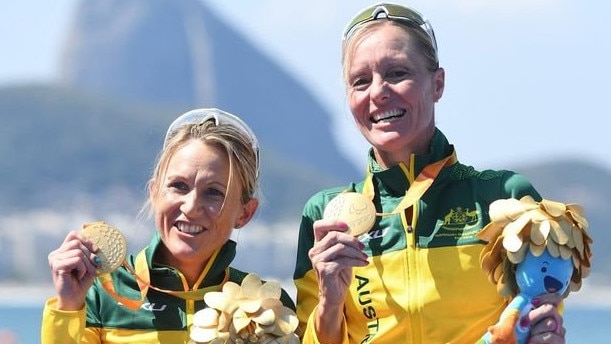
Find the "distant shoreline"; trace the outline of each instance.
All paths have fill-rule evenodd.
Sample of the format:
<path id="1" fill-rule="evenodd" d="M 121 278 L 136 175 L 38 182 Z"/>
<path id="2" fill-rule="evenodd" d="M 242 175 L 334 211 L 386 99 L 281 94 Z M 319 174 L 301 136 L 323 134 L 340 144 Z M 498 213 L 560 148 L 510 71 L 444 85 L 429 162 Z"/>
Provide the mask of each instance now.
<path id="1" fill-rule="evenodd" d="M 33 285 L 13 283 L 0 283 L 0 306 L 21 306 L 25 307 L 34 306 L 44 306 L 45 301 L 49 298 L 53 296 L 55 292 L 52 284 L 44 285 Z"/>
<path id="2" fill-rule="evenodd" d="M 584 285 L 579 291 L 569 294 L 566 300 L 566 307 L 598 308 L 611 309 L 611 286 L 589 285 Z"/>
<path id="3" fill-rule="evenodd" d="M 42 307 L 48 298 L 52 297 L 55 293 L 52 285 L 24 285 L 16 283 L 0 283 L 0 306 L 7 307 Z M 594 308 L 611 309 L 611 286 L 584 285 L 581 290 L 570 294 L 566 300 L 566 306 L 578 308 Z"/>

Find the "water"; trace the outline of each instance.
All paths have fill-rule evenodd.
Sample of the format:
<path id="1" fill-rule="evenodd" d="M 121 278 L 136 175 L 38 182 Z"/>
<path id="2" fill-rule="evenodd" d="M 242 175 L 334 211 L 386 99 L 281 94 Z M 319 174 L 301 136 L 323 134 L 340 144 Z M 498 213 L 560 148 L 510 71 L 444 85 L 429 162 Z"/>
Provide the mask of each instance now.
<path id="1" fill-rule="evenodd" d="M 564 318 L 565 324 L 567 331 L 566 342 L 569 344 L 592 343 L 604 343 L 608 342 L 607 326 L 611 326 L 611 308 L 585 308 L 567 307 Z M 31 306 L 21 307 L 0 305 L 0 344 L 35 344 L 40 343 L 40 327 L 42 310 L 42 306 Z M 17 341 L 9 342 L 7 334 L 10 331 Z"/>
<path id="2" fill-rule="evenodd" d="M 42 306 L 30 306 L 26 307 L 8 306 L 0 306 L 0 344 L 33 344 L 40 343 L 40 331 L 42 312 Z M 8 340 L 13 337 L 16 341 Z"/>

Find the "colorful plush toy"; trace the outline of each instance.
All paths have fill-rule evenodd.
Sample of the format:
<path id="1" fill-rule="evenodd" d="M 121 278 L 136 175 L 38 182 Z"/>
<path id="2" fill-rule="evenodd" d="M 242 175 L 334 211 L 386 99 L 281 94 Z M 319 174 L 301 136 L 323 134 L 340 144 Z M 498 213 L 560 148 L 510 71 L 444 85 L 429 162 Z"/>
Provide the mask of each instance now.
<path id="1" fill-rule="evenodd" d="M 565 204 L 544 199 L 540 202 L 535 202 L 530 196 L 519 199 L 503 199 L 491 203 L 489 211 L 491 221 L 477 236 L 488 243 L 481 254 L 480 263 L 489 276 L 489 280 L 496 285 L 500 294 L 511 300 L 500 316 L 498 323 L 491 327 L 478 343 L 527 343 L 530 333 L 530 325 L 522 318 L 534 308 L 532 301 L 536 296 L 546 293 L 558 293 L 567 298 L 569 292 L 580 290 L 582 278 L 589 276 L 591 254 L 590 245 L 593 241 L 586 232 L 588 224 L 583 215 L 583 210 L 578 204 Z"/>

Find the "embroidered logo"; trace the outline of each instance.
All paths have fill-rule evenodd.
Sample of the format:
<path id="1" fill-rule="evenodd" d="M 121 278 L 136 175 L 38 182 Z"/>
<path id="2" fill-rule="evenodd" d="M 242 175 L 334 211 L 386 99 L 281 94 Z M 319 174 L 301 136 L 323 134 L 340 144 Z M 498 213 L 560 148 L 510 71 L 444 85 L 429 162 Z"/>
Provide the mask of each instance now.
<path id="1" fill-rule="evenodd" d="M 168 306 L 164 304 L 160 305 L 155 304 L 157 303 L 144 302 L 140 307 L 140 309 L 151 312 L 160 312 L 164 311 L 167 307 Z M 120 302 L 117 302 L 117 306 L 118 305 L 124 306 L 124 304 Z"/>
<path id="2" fill-rule="evenodd" d="M 389 229 L 390 228 L 384 228 L 382 229 L 378 229 L 372 230 L 359 236 L 358 235 L 358 239 L 362 242 L 365 242 L 376 239 L 379 239 L 383 237 L 388 233 Z"/>
<path id="3" fill-rule="evenodd" d="M 167 306 L 168 305 L 157 305 L 154 303 L 147 303 L 149 302 L 142 304 L 141 309 L 142 309 L 153 312 L 160 312 L 165 310 Z"/>
<path id="4" fill-rule="evenodd" d="M 462 208 L 460 206 L 450 210 L 444 217 L 442 228 L 448 230 L 464 230 L 474 226 L 480 221 L 480 217 L 477 210 L 471 210 L 468 208 Z"/>

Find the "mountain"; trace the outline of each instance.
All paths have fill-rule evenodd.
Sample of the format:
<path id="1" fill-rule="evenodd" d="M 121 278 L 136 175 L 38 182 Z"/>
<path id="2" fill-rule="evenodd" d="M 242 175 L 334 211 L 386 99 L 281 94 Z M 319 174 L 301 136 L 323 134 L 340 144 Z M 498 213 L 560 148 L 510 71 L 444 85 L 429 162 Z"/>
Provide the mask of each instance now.
<path id="1" fill-rule="evenodd" d="M 46 255 L 60 244 L 67 231 L 80 225 L 83 221 L 106 220 L 124 230 L 132 249 L 138 249 L 147 243 L 153 228 L 151 224 L 133 219 L 143 203 L 145 186 L 166 127 L 176 110 L 146 103 L 117 101 L 53 85 L 8 86 L 0 90 L 0 112 L 4 121 L 0 129 L 0 179 L 4 181 L 0 195 L 0 225 L 7 230 L 0 232 L 0 280 L 17 279 L 36 281 L 47 276 Z M 240 243 L 236 263 L 246 270 L 255 270 L 271 276 L 290 276 L 295 248 L 301 208 L 310 195 L 321 188 L 347 182 L 326 174 L 327 170 L 319 167 L 297 164 L 269 146 L 262 162 L 262 206 L 254 224 L 238 234 Z M 611 242 L 611 233 L 604 230 L 606 215 L 610 213 L 611 188 L 607 182 L 611 177 L 611 171 L 581 160 L 569 159 L 511 168 L 529 178 L 545 198 L 584 206 L 590 225 L 589 233 L 594 239 L 593 277 L 610 285 L 611 266 L 603 263 L 611 259 L 611 252 L 605 249 Z M 255 256 L 273 258 L 262 260 L 251 258 Z"/>
<path id="2" fill-rule="evenodd" d="M 289 161 L 305 166 L 311 166 L 339 179 L 350 180 L 361 175 L 335 145 L 332 133 L 332 117 L 303 85 L 271 59 L 222 21 L 199 0 L 86 0 L 79 3 L 62 57 L 62 83 L 70 88 L 94 92 L 102 96 L 171 106 L 184 110 L 196 107 L 218 107 L 241 116 L 260 137 L 263 152 L 275 150 Z"/>
<path id="3" fill-rule="evenodd" d="M 85 198 L 97 204 L 98 211 L 114 212 L 131 210 L 136 213 L 144 200 L 146 183 L 149 178 L 167 126 L 179 110 L 169 107 L 133 102 L 122 102 L 52 85 L 6 87 L 0 90 L 0 112 L 3 117 L 3 125 L 0 130 L 0 177 L 11 182 L 6 184 L 0 194 L 0 213 L 35 208 L 48 208 L 63 210 L 81 206 Z M 268 144 L 262 152 L 261 184 L 263 202 L 258 218 L 267 222 L 298 218 L 305 200 L 320 188 L 337 184 L 340 180 L 325 169 L 299 164 Z"/>
<path id="4" fill-rule="evenodd" d="M 611 243 L 611 233 L 605 229 L 607 215 L 611 213 L 611 186 L 608 182 L 611 177 L 611 171 L 588 161 L 576 158 L 551 161 L 543 161 L 535 165 L 516 167 L 516 170 L 525 175 L 535 186 L 544 198 L 567 203 L 577 203 L 584 207 L 585 215 L 589 223 L 588 233 L 593 239 L 592 249 L 593 255 L 592 269 L 598 280 L 611 284 L 611 266 L 605 263 L 610 261 L 611 255 L 607 248 Z"/>
<path id="5" fill-rule="evenodd" d="M 137 217 L 145 196 L 145 187 L 167 126 L 178 114 L 195 107 L 218 106 L 242 116 L 257 133 L 262 149 L 262 204 L 253 224 L 237 233 L 239 244 L 236 266 L 280 278 L 291 278 L 301 209 L 308 197 L 322 188 L 363 178 L 341 154 L 334 143 L 330 116 L 312 95 L 289 74 L 222 22 L 197 0 L 89 0 L 80 2 L 64 51 L 61 80 L 54 84 L 14 85 L 0 88 L 0 178 L 3 182 L 0 203 L 0 281 L 14 280 L 37 282 L 50 280 L 46 258 L 49 252 L 59 246 L 68 230 L 77 228 L 84 221 L 105 220 L 121 228 L 127 236 L 131 253 L 146 244 L 154 228 L 147 220 Z M 594 241 L 593 276 L 611 286 L 611 266 L 605 264 L 611 257 L 605 246 L 611 245 L 611 233 L 604 230 L 605 216 L 611 212 L 611 171 L 578 159 L 546 162 L 512 168 L 528 177 L 545 198 L 584 205 Z"/>
<path id="6" fill-rule="evenodd" d="M 58 247 L 69 230 L 79 228 L 83 222 L 103 220 L 119 227 L 127 237 L 131 253 L 147 244 L 154 227 L 148 218 L 138 216 L 145 199 L 145 187 L 167 126 L 177 113 L 177 109 L 136 102 L 124 102 L 54 85 L 23 85 L 0 88 L 0 112 L 4 122 L 0 129 L 0 180 L 4 181 L 0 195 L 0 246 L 0 281 L 16 280 L 38 282 L 48 278 L 47 254 Z M 238 253 L 245 265 L 255 263 L 248 257 L 256 251 L 258 257 L 274 254 L 293 257 L 294 241 L 302 208 L 307 198 L 320 189 L 343 182 L 336 177 L 328 174 L 328 170 L 298 163 L 268 145 L 262 156 L 260 208 L 251 227 L 238 231 L 242 251 Z M 279 259 L 257 267 L 268 273 L 289 272 L 293 263 L 291 259 Z M 282 270 L 272 265 L 282 264 Z M 260 236 L 251 237 L 252 232 Z"/>

